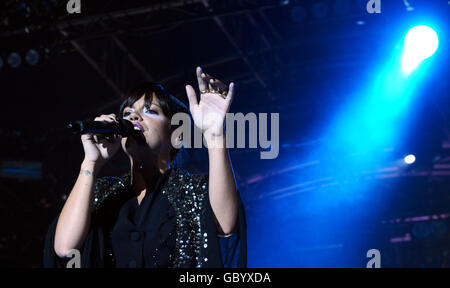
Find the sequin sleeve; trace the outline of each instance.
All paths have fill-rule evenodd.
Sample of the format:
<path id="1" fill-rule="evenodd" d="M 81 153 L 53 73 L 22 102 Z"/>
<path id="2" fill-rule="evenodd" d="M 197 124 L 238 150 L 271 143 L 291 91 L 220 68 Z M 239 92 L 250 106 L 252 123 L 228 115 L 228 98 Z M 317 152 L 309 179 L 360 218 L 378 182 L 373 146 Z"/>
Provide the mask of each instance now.
<path id="1" fill-rule="evenodd" d="M 233 232 L 229 234 L 224 234 L 220 227 L 211 207 L 209 200 L 209 176 L 206 174 L 191 175 L 199 185 L 205 188 L 204 206 L 207 207 L 206 211 L 209 211 L 205 214 L 210 219 L 204 219 L 213 224 L 208 227 L 214 227 L 214 233 L 216 236 L 221 256 L 221 261 L 224 268 L 245 268 L 247 259 L 246 254 L 247 249 L 246 238 L 246 224 L 245 211 L 240 197 L 239 190 L 237 191 L 239 204 L 237 222 Z"/>
<path id="2" fill-rule="evenodd" d="M 105 215 L 100 215 L 111 207 L 103 209 L 106 204 L 107 200 L 114 200 L 112 196 L 119 195 L 124 189 L 128 183 L 129 179 L 129 173 L 121 177 L 106 177 L 98 178 L 94 185 L 94 194 L 93 196 L 91 221 L 89 230 L 85 240 L 80 250 L 81 256 L 81 267 L 104 267 L 103 251 L 105 251 L 104 240 L 105 236 L 103 226 L 105 226 Z M 54 238 L 59 215 L 57 215 L 50 225 L 46 237 L 44 245 L 43 266 L 47 268 L 65 268 L 69 259 L 65 259 L 57 256 L 54 250 Z"/>
<path id="3" fill-rule="evenodd" d="M 128 187 L 130 179 L 130 174 L 126 174 L 120 177 L 113 177 L 109 176 L 98 178 L 95 183 L 94 188 L 94 192 L 92 206 L 94 213 L 98 213 L 104 204 L 106 199 L 111 198 L 111 196 L 117 196 L 123 193 L 124 189 Z"/>
<path id="4" fill-rule="evenodd" d="M 205 198 L 207 201 L 206 205 L 210 206 L 212 212 L 212 208 L 211 205 L 209 201 L 209 175 L 207 174 L 192 174 L 191 176 L 198 185 L 202 187 L 205 187 L 205 194 L 208 194 Z M 221 228 L 219 224 L 217 219 L 213 213 L 212 217 L 216 226 L 216 235 L 221 238 L 225 238 L 230 237 L 234 234 L 239 230 L 239 225 L 236 225 L 231 233 L 227 234 L 224 233 Z M 239 196 L 239 191 L 237 191 L 237 192 Z"/>

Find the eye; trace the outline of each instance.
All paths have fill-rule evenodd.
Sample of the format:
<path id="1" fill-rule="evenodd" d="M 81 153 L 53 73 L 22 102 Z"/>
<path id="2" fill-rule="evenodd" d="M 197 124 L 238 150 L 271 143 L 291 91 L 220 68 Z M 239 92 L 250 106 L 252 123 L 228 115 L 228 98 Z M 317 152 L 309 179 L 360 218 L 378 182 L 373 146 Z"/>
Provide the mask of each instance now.
<path id="1" fill-rule="evenodd" d="M 127 111 L 123 113 L 123 118 L 128 117 L 130 115 L 130 111 Z"/>
<path id="2" fill-rule="evenodd" d="M 158 114 L 156 110 L 150 109 L 149 107 L 145 107 L 144 109 L 144 113 L 154 114 Z"/>

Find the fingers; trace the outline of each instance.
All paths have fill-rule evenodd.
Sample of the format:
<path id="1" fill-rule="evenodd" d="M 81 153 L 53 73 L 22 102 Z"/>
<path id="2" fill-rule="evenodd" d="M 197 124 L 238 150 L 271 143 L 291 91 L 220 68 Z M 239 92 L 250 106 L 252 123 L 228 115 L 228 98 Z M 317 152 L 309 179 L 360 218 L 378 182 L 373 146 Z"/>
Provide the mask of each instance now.
<path id="1" fill-rule="evenodd" d="M 233 100 L 235 91 L 235 85 L 232 81 L 229 86 L 228 92 L 226 97 L 225 99 L 228 103 L 229 101 L 228 107 L 230 106 Z"/>
<path id="2" fill-rule="evenodd" d="M 208 80 L 205 80 L 202 76 L 202 74 L 204 74 L 200 66 L 196 68 L 196 72 L 199 88 L 200 91 L 203 91 L 208 89 Z"/>
<path id="3" fill-rule="evenodd" d="M 218 79 L 212 77 L 211 75 L 204 73 L 201 67 L 197 67 L 196 71 L 197 77 L 199 84 L 200 91 L 209 90 L 214 93 L 222 94 L 222 97 L 231 103 L 233 99 L 234 95 L 235 85 L 234 83 L 230 83 L 229 87 Z M 186 90 L 189 98 L 188 88 L 186 86 Z M 197 99 L 195 96 L 195 102 L 197 105 Z M 227 95 L 225 96 L 223 92 L 226 92 Z M 193 88 L 192 90 L 191 94 L 193 92 Z"/>
<path id="4" fill-rule="evenodd" d="M 207 85 L 207 89 L 211 91 L 212 93 L 217 92 L 221 93 L 225 91 L 227 91 L 227 85 L 218 79 L 213 78 L 211 75 L 205 73 L 201 73 L 201 75 L 200 75 L 203 80 L 203 83 L 208 83 Z"/>
<path id="5" fill-rule="evenodd" d="M 222 82 L 218 79 L 209 78 L 209 86 L 211 90 L 222 92 L 227 90 L 227 86 Z"/>
<path id="6" fill-rule="evenodd" d="M 189 108 L 192 109 L 194 107 L 198 105 L 197 96 L 194 89 L 191 85 L 186 85 L 186 91 L 189 103 Z"/>
<path id="7" fill-rule="evenodd" d="M 106 135 L 93 134 L 92 137 L 95 143 L 99 144 L 104 143 L 106 141 L 110 143 L 114 143 L 121 140 L 122 136 L 116 134 L 108 136 Z M 99 117 L 95 117 L 94 121 L 99 121 L 109 123 L 114 123 L 114 122 L 118 123 L 117 119 L 116 114 L 112 113 L 113 114 L 108 114 L 106 115 L 104 114 Z"/>
<path id="8" fill-rule="evenodd" d="M 116 143 L 120 141 L 122 138 L 122 136 L 120 135 L 115 134 L 111 136 L 107 136 L 105 139 L 109 142 L 112 143 Z"/>
<path id="9" fill-rule="evenodd" d="M 212 90 L 216 90 L 213 87 L 213 86 L 215 82 L 213 78 L 208 74 L 202 73 L 201 76 L 204 82 L 208 84 L 206 86 L 207 88 L 205 89 Z"/>
<path id="10" fill-rule="evenodd" d="M 93 134 L 91 139 L 92 139 L 95 144 L 105 144 L 108 142 L 113 144 L 114 143 L 121 142 L 119 141 L 123 138 L 122 137 L 121 135 L 116 135 L 116 134 L 109 136 L 94 134 Z"/>
<path id="11" fill-rule="evenodd" d="M 214 90 L 226 90 L 226 85 L 219 80 L 220 79 L 215 79 L 210 75 L 203 72 L 203 70 L 199 67 L 197 67 L 197 76 L 199 84 L 200 91 L 207 90 L 205 89 Z"/>
<path id="12" fill-rule="evenodd" d="M 118 122 L 117 119 L 116 114 L 112 113 L 113 114 L 102 115 L 99 117 L 97 117 L 93 120 L 96 121 L 102 121 L 110 123 L 114 122 Z"/>

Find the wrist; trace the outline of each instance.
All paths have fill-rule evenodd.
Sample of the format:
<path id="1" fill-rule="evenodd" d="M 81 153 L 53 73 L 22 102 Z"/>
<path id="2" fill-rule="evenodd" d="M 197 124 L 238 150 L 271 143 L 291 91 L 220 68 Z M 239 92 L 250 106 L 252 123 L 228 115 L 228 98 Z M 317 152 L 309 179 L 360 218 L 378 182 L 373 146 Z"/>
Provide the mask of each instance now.
<path id="1" fill-rule="evenodd" d="M 93 161 L 86 159 L 84 159 L 80 167 L 80 174 L 86 175 L 89 176 L 89 175 L 94 176 L 94 177 L 98 175 L 99 172 L 102 168 L 104 164 L 100 162 Z"/>
<path id="2" fill-rule="evenodd" d="M 207 147 L 210 152 L 211 150 L 219 148 L 219 149 L 223 148 L 226 148 L 226 141 L 225 134 L 217 135 L 219 134 L 209 134 L 205 133 L 204 136 Z"/>

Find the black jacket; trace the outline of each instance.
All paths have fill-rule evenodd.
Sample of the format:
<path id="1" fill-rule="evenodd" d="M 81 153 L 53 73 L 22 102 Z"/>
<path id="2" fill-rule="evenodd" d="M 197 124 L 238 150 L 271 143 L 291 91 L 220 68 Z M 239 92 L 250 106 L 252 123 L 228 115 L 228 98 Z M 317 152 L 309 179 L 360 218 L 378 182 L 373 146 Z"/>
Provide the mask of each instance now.
<path id="1" fill-rule="evenodd" d="M 183 170 L 175 168 L 169 170 L 159 179 L 155 189 L 151 194 L 160 195 L 154 200 L 143 200 L 141 205 L 151 205 L 150 201 L 161 203 L 167 202 L 173 215 L 171 217 L 161 212 L 161 224 L 154 227 L 164 227 L 165 222 L 173 222 L 173 244 L 170 260 L 164 267 L 246 267 L 246 230 L 245 213 L 241 201 L 239 201 L 239 214 L 236 228 L 232 235 L 225 237 L 218 231 L 215 217 L 210 206 L 208 188 L 208 174 L 190 174 Z M 84 243 L 80 250 L 81 256 L 81 267 L 127 267 L 117 261 L 117 253 L 130 253 L 125 249 L 121 252 L 118 247 L 127 247 L 127 245 L 112 245 L 112 232 L 121 218 L 124 210 L 133 200 L 130 179 L 130 174 L 119 177 L 104 177 L 97 179 L 94 190 L 93 206 L 90 228 Z M 54 238 L 58 216 L 49 227 L 45 242 L 44 253 L 44 267 L 65 267 L 69 259 L 64 259 L 57 256 L 54 250 Z M 153 267 L 145 264 L 144 256 L 138 255 L 137 263 L 133 260 L 134 265 L 129 267 Z M 155 233 L 163 234 L 160 238 L 168 238 L 168 232 L 155 231 Z M 140 239 L 138 234 L 132 231 L 132 240 Z M 155 209 L 156 206 L 147 206 L 148 210 Z M 140 247 L 139 251 L 145 250 Z"/>

